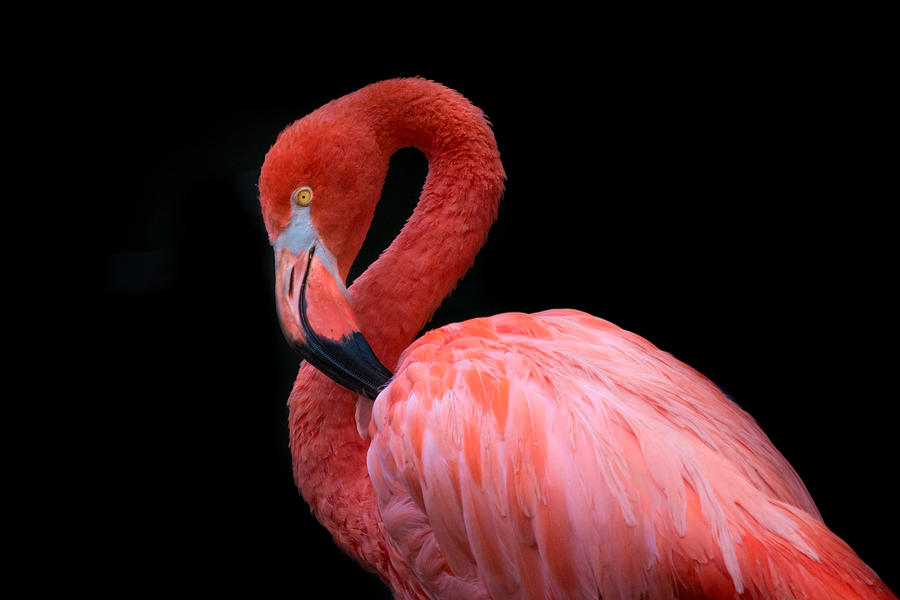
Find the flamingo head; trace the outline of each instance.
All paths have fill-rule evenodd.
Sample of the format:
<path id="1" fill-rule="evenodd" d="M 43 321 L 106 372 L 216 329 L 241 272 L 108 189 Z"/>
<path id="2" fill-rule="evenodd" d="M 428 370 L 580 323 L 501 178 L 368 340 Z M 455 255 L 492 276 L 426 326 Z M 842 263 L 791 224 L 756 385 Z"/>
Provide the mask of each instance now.
<path id="1" fill-rule="evenodd" d="M 391 377 L 390 371 L 379 362 L 356 324 L 345 282 L 351 265 L 363 242 L 375 209 L 389 164 L 370 129 L 360 125 L 355 119 L 341 118 L 326 106 L 291 125 L 281 133 L 266 156 L 259 181 L 260 201 L 266 227 L 275 252 L 276 272 L 276 306 L 284 335 L 307 361 L 341 385 L 373 399 Z"/>

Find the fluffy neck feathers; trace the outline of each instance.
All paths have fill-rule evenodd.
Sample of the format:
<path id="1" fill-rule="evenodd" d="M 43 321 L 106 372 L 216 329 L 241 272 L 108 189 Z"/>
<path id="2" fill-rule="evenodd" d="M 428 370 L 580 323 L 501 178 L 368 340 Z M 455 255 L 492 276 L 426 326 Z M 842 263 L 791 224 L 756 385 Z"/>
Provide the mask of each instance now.
<path id="1" fill-rule="evenodd" d="M 414 146 L 424 153 L 429 162 L 429 170 L 418 205 L 406 225 L 393 243 L 356 281 L 350 290 L 357 319 L 372 347 L 387 366 L 393 367 L 401 353 L 425 325 L 442 301 L 471 266 L 496 215 L 505 176 L 494 137 L 483 114 L 458 93 L 429 81 L 415 79 L 387 81 L 362 89 L 355 98 L 372 127 L 386 156 L 390 156 L 400 148 Z"/>

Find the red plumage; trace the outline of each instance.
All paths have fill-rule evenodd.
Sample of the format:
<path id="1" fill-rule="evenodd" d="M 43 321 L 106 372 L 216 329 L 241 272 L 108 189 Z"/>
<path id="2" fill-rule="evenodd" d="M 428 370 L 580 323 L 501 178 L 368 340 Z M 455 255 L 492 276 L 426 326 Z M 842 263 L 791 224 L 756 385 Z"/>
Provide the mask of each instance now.
<path id="1" fill-rule="evenodd" d="M 306 501 L 343 550 L 380 575 L 399 598 L 896 598 L 875 575 L 824 523 L 801 480 L 753 420 L 702 375 L 639 337 L 582 312 L 562 310 L 529 315 L 511 313 L 449 325 L 412 340 L 470 266 L 495 218 L 505 176 L 492 132 L 483 114 L 458 93 L 420 78 L 380 82 L 332 102 L 285 129 L 267 156 L 260 180 L 260 199 L 270 239 L 275 243 L 300 221 L 333 256 L 344 279 L 368 229 L 392 153 L 406 145 L 420 148 L 430 163 L 419 204 L 395 242 L 352 285 L 345 299 L 353 313 L 318 309 L 325 326 L 341 333 L 340 314 L 361 331 L 381 361 L 396 372 L 374 403 L 338 385 L 307 364 L 302 365 L 289 400 L 294 477 Z M 308 214 L 290 205 L 291 191 L 307 185 L 316 192 Z M 339 305 L 341 294 L 311 295 Z"/>

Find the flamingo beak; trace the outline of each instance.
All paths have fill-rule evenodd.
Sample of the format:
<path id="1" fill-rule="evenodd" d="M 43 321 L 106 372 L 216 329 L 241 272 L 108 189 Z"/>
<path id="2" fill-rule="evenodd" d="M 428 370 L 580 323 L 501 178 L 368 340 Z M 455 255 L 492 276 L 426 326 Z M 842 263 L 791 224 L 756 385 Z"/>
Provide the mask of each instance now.
<path id="1" fill-rule="evenodd" d="M 303 358 L 340 385 L 374 400 L 392 377 L 392 373 L 378 359 L 361 333 L 353 315 L 347 290 L 337 271 L 336 261 L 318 237 L 308 220 L 292 232 L 290 226 L 275 243 L 276 273 L 276 305 L 282 329 L 287 339 L 301 354 Z"/>

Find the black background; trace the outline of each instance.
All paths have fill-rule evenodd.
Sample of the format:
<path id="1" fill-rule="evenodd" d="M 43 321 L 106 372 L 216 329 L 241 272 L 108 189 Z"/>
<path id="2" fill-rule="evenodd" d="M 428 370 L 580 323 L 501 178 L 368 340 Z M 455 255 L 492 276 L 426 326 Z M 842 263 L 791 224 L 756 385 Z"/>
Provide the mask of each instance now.
<path id="1" fill-rule="evenodd" d="M 456 88 L 486 112 L 492 122 L 509 180 L 498 220 L 472 270 L 435 316 L 432 326 L 503 312 L 577 307 L 637 333 L 706 374 L 752 415 L 804 479 L 827 524 L 895 589 L 899 586 L 894 541 L 900 533 L 896 510 L 893 357 L 882 349 L 893 328 L 894 231 L 878 182 L 887 164 L 874 149 L 871 81 L 840 50 L 816 45 L 779 46 L 751 37 L 732 47 L 724 36 L 713 45 L 680 39 L 650 47 L 641 41 L 599 45 L 469 48 L 472 52 L 438 58 L 411 51 L 364 62 L 365 49 L 341 60 L 318 46 L 275 66 L 264 53 L 174 50 L 128 55 L 127 67 L 92 71 L 95 92 L 76 115 L 80 138 L 103 185 L 86 211 L 94 268 L 91 336 L 100 352 L 90 357 L 93 397 L 85 412 L 97 431 L 80 440 L 89 452 L 78 494 L 90 507 L 81 530 L 104 548 L 78 573 L 88 581 L 193 592 L 327 589 L 335 596 L 390 597 L 380 582 L 338 551 L 295 490 L 287 445 L 286 402 L 299 361 L 281 335 L 274 312 L 272 256 L 258 208 L 255 183 L 265 153 L 283 126 L 332 99 L 385 77 L 420 75 Z M 413 207 L 428 167 L 421 153 L 407 149 L 396 154 L 369 237 L 351 276 L 357 274 L 387 245 Z M 115 53 L 115 43 L 93 56 Z"/>

